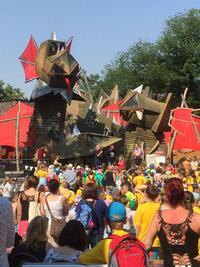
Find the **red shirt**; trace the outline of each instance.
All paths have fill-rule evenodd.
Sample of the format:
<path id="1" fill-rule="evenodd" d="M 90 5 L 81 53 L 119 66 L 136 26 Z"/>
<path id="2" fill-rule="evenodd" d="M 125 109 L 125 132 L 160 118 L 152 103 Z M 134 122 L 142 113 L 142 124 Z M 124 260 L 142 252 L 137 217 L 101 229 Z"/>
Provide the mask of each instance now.
<path id="1" fill-rule="evenodd" d="M 38 160 L 42 160 L 45 159 L 45 150 L 42 148 L 38 148 L 36 154 L 36 156 Z"/>
<path id="2" fill-rule="evenodd" d="M 118 164 L 120 171 L 123 171 L 125 168 L 125 162 L 126 161 L 122 160 L 121 161 L 120 160 Z"/>

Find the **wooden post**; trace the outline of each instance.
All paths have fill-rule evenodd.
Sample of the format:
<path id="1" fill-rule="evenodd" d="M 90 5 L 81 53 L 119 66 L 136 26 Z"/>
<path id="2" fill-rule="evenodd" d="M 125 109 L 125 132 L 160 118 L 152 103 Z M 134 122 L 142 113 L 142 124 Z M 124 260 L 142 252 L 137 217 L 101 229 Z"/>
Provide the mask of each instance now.
<path id="1" fill-rule="evenodd" d="M 21 107 L 21 103 L 22 102 L 18 101 L 18 110 L 17 114 L 16 127 L 16 169 L 18 173 L 20 171 L 19 160 L 19 145 L 20 131 L 19 127 L 20 125 L 20 119 Z"/>
<path id="2" fill-rule="evenodd" d="M 173 163 L 173 149 L 175 141 L 177 135 L 177 131 L 174 130 L 172 134 L 172 136 L 171 140 L 169 144 L 169 149 L 168 153 L 170 160 L 171 163 Z M 187 93 L 188 92 L 188 88 L 187 87 L 184 91 L 184 93 L 182 99 L 181 108 L 183 108 L 185 106 Z"/>

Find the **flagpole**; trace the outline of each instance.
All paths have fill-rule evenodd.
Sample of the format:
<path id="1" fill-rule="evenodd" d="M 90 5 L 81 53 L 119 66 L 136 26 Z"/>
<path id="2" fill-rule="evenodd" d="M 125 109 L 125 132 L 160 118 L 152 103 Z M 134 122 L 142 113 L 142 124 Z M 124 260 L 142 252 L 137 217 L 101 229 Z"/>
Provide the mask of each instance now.
<path id="1" fill-rule="evenodd" d="M 18 173 L 20 171 L 19 160 L 19 141 L 20 135 L 19 131 L 20 121 L 21 105 L 21 103 L 22 102 L 18 101 L 18 110 L 17 114 L 16 127 L 16 168 Z"/>

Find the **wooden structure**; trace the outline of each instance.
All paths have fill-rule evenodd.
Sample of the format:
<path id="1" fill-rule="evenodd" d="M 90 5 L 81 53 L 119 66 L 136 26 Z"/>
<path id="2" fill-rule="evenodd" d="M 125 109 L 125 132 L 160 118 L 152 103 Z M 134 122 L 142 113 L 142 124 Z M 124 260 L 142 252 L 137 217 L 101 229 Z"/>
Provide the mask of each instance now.
<path id="1" fill-rule="evenodd" d="M 31 121 L 28 135 L 29 137 L 28 141 L 29 145 L 29 154 L 33 155 L 38 147 L 45 144 L 47 147 L 53 141 L 57 142 L 61 142 L 64 138 L 63 134 L 66 110 L 66 101 L 62 98 L 60 94 L 54 96 L 53 94 L 49 94 L 39 98 L 35 102 L 34 111 L 33 116 Z"/>
<path id="2" fill-rule="evenodd" d="M 167 94 L 165 100 L 159 101 L 151 98 L 149 88 L 142 90 L 142 86 L 140 86 L 135 89 L 128 92 L 122 101 L 120 106 L 120 110 L 123 119 L 129 122 L 129 124 L 124 134 L 125 152 L 124 150 L 125 158 L 129 162 L 133 162 L 133 149 L 136 142 L 143 148 L 145 156 L 147 154 L 155 153 L 156 151 L 163 155 L 167 156 L 167 147 L 164 143 L 164 136 L 163 132 L 168 128 L 168 123 L 170 112 L 172 95 L 171 93 Z"/>

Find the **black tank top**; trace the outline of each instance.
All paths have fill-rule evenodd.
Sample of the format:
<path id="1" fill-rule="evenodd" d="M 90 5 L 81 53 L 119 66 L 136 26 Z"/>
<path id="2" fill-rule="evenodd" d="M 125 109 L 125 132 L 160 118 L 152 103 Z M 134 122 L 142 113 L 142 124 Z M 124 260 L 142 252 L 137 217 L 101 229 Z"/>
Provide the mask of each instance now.
<path id="1" fill-rule="evenodd" d="M 189 212 L 189 213 L 185 221 L 179 224 L 172 224 L 166 223 L 162 217 L 162 213 L 160 210 L 159 214 L 160 222 L 160 229 L 158 234 L 163 252 L 164 260 L 164 267 L 181 267 L 183 266 L 200 267 L 200 263 L 193 259 L 198 255 L 198 240 L 199 236 L 195 231 L 191 229 L 190 225 L 191 221 L 191 217 L 193 216 L 193 212 Z"/>

